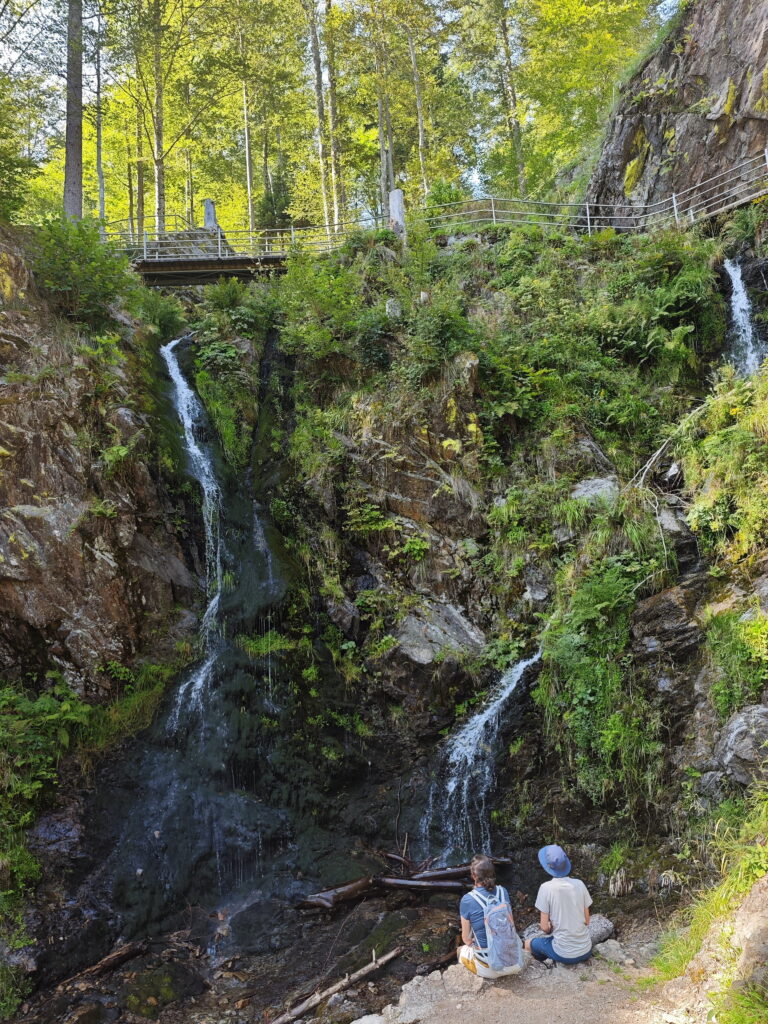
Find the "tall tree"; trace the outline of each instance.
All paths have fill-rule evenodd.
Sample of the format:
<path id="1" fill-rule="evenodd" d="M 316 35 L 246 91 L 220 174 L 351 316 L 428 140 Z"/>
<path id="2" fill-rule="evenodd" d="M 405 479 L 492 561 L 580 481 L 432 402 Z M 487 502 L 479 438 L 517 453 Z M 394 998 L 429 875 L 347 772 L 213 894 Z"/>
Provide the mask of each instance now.
<path id="1" fill-rule="evenodd" d="M 67 31 L 66 105 L 64 196 L 63 201 L 65 216 L 77 219 L 82 218 L 83 200 L 83 17 L 82 0 L 68 0 Z"/>

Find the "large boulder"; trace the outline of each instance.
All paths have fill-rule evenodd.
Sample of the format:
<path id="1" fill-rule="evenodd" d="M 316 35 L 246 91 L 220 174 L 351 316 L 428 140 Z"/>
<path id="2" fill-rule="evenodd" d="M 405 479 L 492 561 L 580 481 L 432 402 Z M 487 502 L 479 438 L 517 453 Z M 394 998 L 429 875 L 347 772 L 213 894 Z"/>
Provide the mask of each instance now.
<path id="1" fill-rule="evenodd" d="M 743 785 L 748 785 L 758 779 L 768 778 L 766 766 L 768 762 L 768 705 L 751 705 L 732 715 L 723 728 L 715 749 L 715 760 L 727 777 Z"/>
<path id="2" fill-rule="evenodd" d="M 424 666 L 432 664 L 450 654 L 479 653 L 485 645 L 485 637 L 481 630 L 468 620 L 460 610 L 449 604 L 440 604 L 426 600 L 422 607 L 408 614 L 401 623 L 396 635 L 399 652 L 415 664 Z"/>

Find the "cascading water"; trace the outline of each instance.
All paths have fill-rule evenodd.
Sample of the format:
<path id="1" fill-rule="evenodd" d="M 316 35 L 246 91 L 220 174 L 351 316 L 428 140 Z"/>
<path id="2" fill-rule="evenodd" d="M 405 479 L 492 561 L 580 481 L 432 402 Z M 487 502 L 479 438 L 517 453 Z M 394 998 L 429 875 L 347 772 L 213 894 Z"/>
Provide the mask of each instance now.
<path id="1" fill-rule="evenodd" d="M 200 438 L 205 422 L 205 414 L 200 400 L 189 386 L 182 372 L 176 350 L 185 338 L 179 338 L 160 348 L 160 354 L 166 364 L 173 387 L 173 402 L 183 428 L 185 448 L 190 472 L 200 485 L 202 494 L 202 510 L 205 538 L 206 583 L 209 599 L 201 624 L 201 636 L 206 653 L 205 659 L 179 687 L 168 720 L 168 732 L 175 733 L 179 727 L 184 713 L 201 712 L 203 705 L 203 696 L 210 683 L 216 658 L 214 637 L 223 578 L 223 548 L 221 528 L 222 496 L 210 452 L 206 450 Z"/>
<path id="2" fill-rule="evenodd" d="M 744 281 L 741 267 L 736 260 L 726 259 L 724 266 L 732 285 L 731 300 L 731 317 L 732 321 L 729 338 L 729 358 L 738 373 L 743 376 L 750 376 L 758 371 L 766 354 L 766 345 L 760 338 L 754 324 L 752 313 L 752 305 Z"/>
<path id="3" fill-rule="evenodd" d="M 431 787 L 420 839 L 426 851 L 441 843 L 443 859 L 462 858 L 474 852 L 491 852 L 491 832 L 487 801 L 495 783 L 495 763 L 498 752 L 499 735 L 504 722 L 504 713 L 528 671 L 540 661 L 540 652 L 517 663 L 502 677 L 491 700 L 447 740 L 443 748 L 436 780 Z"/>
<path id="4" fill-rule="evenodd" d="M 241 634 L 251 636 L 268 622 L 287 590 L 282 560 L 274 554 L 279 542 L 263 511 L 266 484 L 242 474 L 236 478 L 219 457 L 204 407 L 185 378 L 186 339 L 181 337 L 160 349 L 172 383 L 172 402 L 179 419 L 189 473 L 200 484 L 205 547 L 207 605 L 201 623 L 202 659 L 181 681 L 153 727 L 136 739 L 120 762 L 104 767 L 89 810 L 88 832 L 99 842 L 91 871 L 124 936 L 173 926 L 182 907 L 199 904 L 205 907 L 244 905 L 266 899 L 276 890 L 287 899 L 297 886 L 292 873 L 292 825 L 283 800 L 274 797 L 275 775 L 270 762 L 275 733 L 264 729 L 264 720 L 282 713 L 272 690 L 271 658 L 251 658 L 234 639 Z"/>

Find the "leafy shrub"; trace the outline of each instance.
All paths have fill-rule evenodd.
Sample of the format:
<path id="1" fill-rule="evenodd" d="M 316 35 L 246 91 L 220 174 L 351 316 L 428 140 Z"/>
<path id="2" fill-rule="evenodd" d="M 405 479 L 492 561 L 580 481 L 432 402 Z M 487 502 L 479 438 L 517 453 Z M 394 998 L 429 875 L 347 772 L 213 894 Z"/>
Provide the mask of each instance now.
<path id="1" fill-rule="evenodd" d="M 216 283 L 206 286 L 203 291 L 205 304 L 213 310 L 230 311 L 241 305 L 245 299 L 247 292 L 247 284 L 233 277 L 228 278 L 220 277 Z"/>
<path id="2" fill-rule="evenodd" d="M 59 312 L 93 327 L 98 327 L 110 320 L 109 305 L 127 294 L 133 285 L 128 259 L 115 253 L 110 246 L 102 241 L 98 222 L 92 219 L 73 220 L 64 217 L 48 221 L 39 229 L 37 236 L 34 269 L 36 280 Z"/>
<path id="3" fill-rule="evenodd" d="M 174 296 L 162 294 L 159 290 L 142 286 L 135 289 L 131 298 L 132 310 L 138 317 L 153 328 L 160 340 L 164 341 L 179 335 L 185 324 L 184 310 L 178 299 Z"/>

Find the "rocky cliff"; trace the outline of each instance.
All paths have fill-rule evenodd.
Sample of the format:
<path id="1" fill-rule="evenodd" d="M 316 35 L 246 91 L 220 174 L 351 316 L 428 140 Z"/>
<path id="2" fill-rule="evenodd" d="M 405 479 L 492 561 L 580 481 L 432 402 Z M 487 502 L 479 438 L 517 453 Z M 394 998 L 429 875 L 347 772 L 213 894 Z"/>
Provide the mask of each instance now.
<path id="1" fill-rule="evenodd" d="M 685 8 L 665 41 L 626 84 L 609 128 L 601 157 L 590 184 L 587 199 L 589 203 L 624 204 L 654 203 L 735 167 L 764 152 L 768 138 L 768 7 L 757 0 L 698 0 Z"/>
<path id="2" fill-rule="evenodd" d="M 0 670 L 5 676 L 34 682 L 56 672 L 79 693 L 97 701 L 111 696 L 120 667 L 130 665 L 139 654 L 157 655 L 173 645 L 173 631 L 195 622 L 187 611 L 198 599 L 198 584 L 192 572 L 196 547 L 191 537 L 184 551 L 176 532 L 177 511 L 183 502 L 179 494 L 172 497 L 157 470 L 161 457 L 145 369 L 145 351 L 132 323 L 122 324 L 123 341 L 114 334 L 88 340 L 69 325 L 53 319 L 37 297 L 23 253 L 12 236 L 3 233 L 0 242 L 0 477 Z"/>

